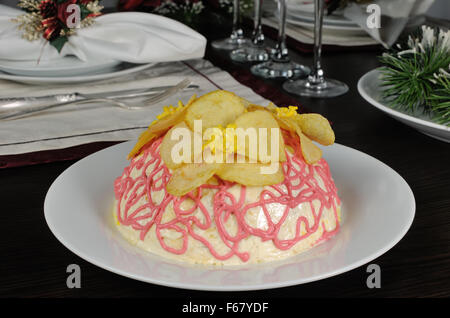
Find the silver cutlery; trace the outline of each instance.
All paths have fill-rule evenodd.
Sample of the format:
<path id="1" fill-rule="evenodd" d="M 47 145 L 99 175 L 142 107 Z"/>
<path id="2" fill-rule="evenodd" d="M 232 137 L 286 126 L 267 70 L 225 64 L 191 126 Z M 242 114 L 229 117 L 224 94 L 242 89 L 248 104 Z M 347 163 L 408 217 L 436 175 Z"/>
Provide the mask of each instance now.
<path id="1" fill-rule="evenodd" d="M 42 111 L 64 106 L 78 104 L 94 103 L 103 102 L 129 110 L 138 110 L 152 105 L 165 99 L 181 90 L 193 90 L 200 87 L 197 85 L 192 85 L 188 79 L 185 79 L 174 86 L 163 86 L 146 89 L 132 89 L 120 91 L 86 94 L 82 94 L 77 92 L 69 94 L 64 94 L 36 97 L 12 98 L 0 99 L 0 119 L 12 119 L 24 117 Z M 152 96 L 136 105 L 131 105 L 120 99 L 124 99 L 140 97 L 146 96 Z"/>

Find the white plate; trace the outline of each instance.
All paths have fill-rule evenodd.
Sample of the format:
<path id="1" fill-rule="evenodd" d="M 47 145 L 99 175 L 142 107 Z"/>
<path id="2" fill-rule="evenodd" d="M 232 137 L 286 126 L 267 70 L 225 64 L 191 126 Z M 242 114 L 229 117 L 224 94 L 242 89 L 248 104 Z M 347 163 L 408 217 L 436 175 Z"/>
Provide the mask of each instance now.
<path id="1" fill-rule="evenodd" d="M 338 144 L 323 148 L 325 157 L 328 161 L 342 200 L 343 222 L 339 233 L 329 241 L 307 252 L 284 261 L 257 265 L 247 265 L 231 267 L 195 266 L 167 260 L 139 250 L 125 241 L 114 227 L 112 213 L 114 196 L 113 183 L 116 177 L 121 175 L 128 162 L 125 157 L 136 142 L 132 141 L 110 147 L 80 160 L 61 174 L 50 187 L 44 203 L 45 218 L 49 227 L 58 240 L 70 250 L 87 261 L 112 272 L 141 281 L 167 286 L 200 290 L 230 291 L 267 289 L 300 284 L 322 279 L 354 269 L 378 257 L 389 250 L 405 235 L 413 221 L 415 210 L 415 202 L 413 194 L 407 183 L 393 170 L 381 162 L 361 152 Z"/>
<path id="2" fill-rule="evenodd" d="M 108 72 L 74 76 L 52 77 L 28 76 L 15 75 L 6 73 L 0 71 L 0 79 L 4 79 L 23 83 L 36 85 L 57 84 L 62 84 L 81 83 L 102 80 L 108 79 L 120 76 L 137 72 L 148 68 L 156 64 L 155 63 L 141 64 L 135 64 L 123 62 L 111 68 Z"/>
<path id="3" fill-rule="evenodd" d="M 341 14 L 337 14 L 333 13 L 332 15 L 324 15 L 323 20 L 324 25 L 329 23 L 331 24 L 335 24 L 351 26 L 356 26 L 357 24 L 350 20 L 346 18 Z M 306 21 L 314 22 L 315 18 L 314 12 L 307 12 L 300 10 L 293 9 L 289 10 L 289 8 L 287 14 L 293 17 L 296 17 L 302 19 Z"/>
<path id="4" fill-rule="evenodd" d="M 379 69 L 375 69 L 362 76 L 358 83 L 358 91 L 364 99 L 374 106 L 397 120 L 429 136 L 445 142 L 450 142 L 450 127 L 435 123 L 431 119 L 427 114 L 419 113 L 413 115 L 397 110 L 393 109 L 385 104 L 382 97 L 382 90 L 380 76 L 381 75 Z"/>
<path id="5" fill-rule="evenodd" d="M 326 32 L 326 30 L 339 31 L 349 32 L 357 34 L 366 34 L 366 32 L 357 25 L 347 25 L 333 24 L 329 23 L 327 24 L 323 23 L 323 28 Z M 286 21 L 291 24 L 300 26 L 305 27 L 312 30 L 314 27 L 314 21 L 304 20 L 303 18 L 291 16 L 292 15 L 287 15 Z"/>
<path id="6" fill-rule="evenodd" d="M 84 62 L 73 56 L 67 56 L 62 58 L 56 59 L 49 61 L 24 61 L 0 60 L 0 71 L 15 75 L 26 76 L 53 77 L 62 77 L 85 75 L 96 73 L 101 73 L 110 72 L 113 68 L 121 63 L 120 61 L 106 60 L 92 60 Z"/>

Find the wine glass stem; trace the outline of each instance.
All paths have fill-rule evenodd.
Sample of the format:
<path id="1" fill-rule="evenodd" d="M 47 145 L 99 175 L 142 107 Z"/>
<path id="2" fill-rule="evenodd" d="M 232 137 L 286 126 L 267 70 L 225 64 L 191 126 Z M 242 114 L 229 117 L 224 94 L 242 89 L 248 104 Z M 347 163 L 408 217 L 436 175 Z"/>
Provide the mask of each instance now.
<path id="1" fill-rule="evenodd" d="M 252 41 L 254 45 L 261 46 L 264 44 L 264 39 L 265 41 L 264 35 L 262 31 L 262 25 L 261 21 L 262 17 L 262 8 L 263 0 L 254 0 L 255 11 L 254 22 L 254 28 L 252 36 Z"/>
<path id="2" fill-rule="evenodd" d="M 279 28 L 277 44 L 275 50 L 273 54 L 272 59 L 277 62 L 289 62 L 288 52 L 285 41 L 286 37 L 285 35 L 286 15 L 286 0 L 278 0 L 279 23 Z"/>
<path id="3" fill-rule="evenodd" d="M 240 0 L 233 0 L 233 20 L 232 33 L 230 37 L 234 39 L 243 37 L 243 31 L 240 25 Z"/>
<path id="4" fill-rule="evenodd" d="M 324 0 L 314 0 L 315 10 L 314 38 L 314 64 L 312 74 L 307 78 L 311 84 L 319 84 L 324 82 L 324 73 L 321 66 L 322 37 L 323 18 L 324 12 Z"/>

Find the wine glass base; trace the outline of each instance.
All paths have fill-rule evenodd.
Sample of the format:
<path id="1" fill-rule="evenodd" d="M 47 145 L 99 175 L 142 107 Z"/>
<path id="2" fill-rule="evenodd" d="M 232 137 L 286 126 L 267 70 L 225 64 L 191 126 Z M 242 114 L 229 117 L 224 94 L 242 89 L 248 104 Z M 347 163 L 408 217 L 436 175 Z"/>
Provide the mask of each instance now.
<path id="1" fill-rule="evenodd" d="M 298 95 L 303 96 L 317 98 L 330 98 L 339 96 L 345 94 L 349 89 L 346 84 L 336 80 L 332 79 L 325 78 L 323 83 L 317 85 L 313 85 L 306 79 L 302 80 L 290 81 L 284 83 L 283 87 L 287 92 Z"/>
<path id="2" fill-rule="evenodd" d="M 250 42 L 249 39 L 242 37 L 229 37 L 224 39 L 213 41 L 211 44 L 213 48 L 224 50 L 234 50 L 246 45 Z"/>
<path id="3" fill-rule="evenodd" d="M 230 53 L 230 57 L 233 61 L 240 62 L 260 62 L 267 61 L 269 58 L 269 54 L 265 48 L 258 46 L 253 45 L 251 46 L 245 47 L 235 50 Z"/>
<path id="4" fill-rule="evenodd" d="M 270 61 L 255 65 L 251 67 L 251 71 L 254 75 L 269 79 L 282 78 L 288 78 L 293 79 L 298 78 L 305 77 L 310 74 L 310 70 L 308 67 L 292 62 L 281 62 Z"/>

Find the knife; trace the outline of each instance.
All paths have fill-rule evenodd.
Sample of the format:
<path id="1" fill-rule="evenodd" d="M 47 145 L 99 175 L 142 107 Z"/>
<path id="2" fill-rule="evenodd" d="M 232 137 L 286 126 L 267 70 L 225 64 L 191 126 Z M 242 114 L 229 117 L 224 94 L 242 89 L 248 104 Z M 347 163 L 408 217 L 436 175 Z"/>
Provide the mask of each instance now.
<path id="1" fill-rule="evenodd" d="M 147 96 L 159 93 L 174 86 L 175 85 L 163 86 L 148 88 L 136 89 L 131 89 L 111 92 L 107 92 L 84 94 L 76 92 L 72 93 L 64 94 L 51 95 L 36 97 L 3 98 L 0 98 L 0 116 L 5 113 L 10 113 L 19 110 L 26 110 L 31 112 L 35 109 L 41 108 L 44 106 L 56 106 L 62 104 L 66 104 L 74 102 L 92 99 L 106 98 L 110 99 L 131 98 Z M 191 84 L 183 90 L 190 90 L 199 89 L 198 85 Z"/>

